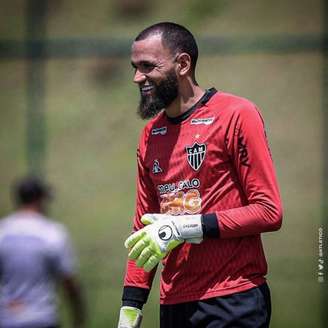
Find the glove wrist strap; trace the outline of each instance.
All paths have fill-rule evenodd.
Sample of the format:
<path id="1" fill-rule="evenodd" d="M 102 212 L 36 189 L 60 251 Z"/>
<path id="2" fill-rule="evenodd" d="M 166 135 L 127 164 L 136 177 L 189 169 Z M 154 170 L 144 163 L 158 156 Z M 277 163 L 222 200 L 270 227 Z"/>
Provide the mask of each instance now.
<path id="1" fill-rule="evenodd" d="M 181 236 L 184 240 L 188 241 L 188 239 L 202 238 L 203 236 L 203 232 L 201 218 L 201 214 L 197 214 L 199 215 L 185 215 L 179 216 L 177 221 L 179 225 Z"/>

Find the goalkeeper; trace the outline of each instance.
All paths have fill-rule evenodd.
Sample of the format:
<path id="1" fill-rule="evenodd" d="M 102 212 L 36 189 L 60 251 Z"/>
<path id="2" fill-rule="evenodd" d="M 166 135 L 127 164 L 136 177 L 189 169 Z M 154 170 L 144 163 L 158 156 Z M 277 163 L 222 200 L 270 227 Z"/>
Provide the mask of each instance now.
<path id="1" fill-rule="evenodd" d="M 282 220 L 282 208 L 272 160 L 265 133 L 263 119 L 257 107 L 249 100 L 211 88 L 203 90 L 196 82 L 195 71 L 198 54 L 197 45 L 193 36 L 186 28 L 175 23 L 163 22 L 148 27 L 137 36 L 132 45 L 131 62 L 134 69 L 134 82 L 138 85 L 141 97 L 138 112 L 142 119 L 152 118 L 142 132 L 137 153 L 138 169 L 136 211 L 134 221 L 134 231 L 126 241 L 128 256 L 118 328 L 136 328 L 141 327 L 143 305 L 146 303 L 158 263 L 163 262 L 160 283 L 160 328 L 207 328 L 234 327 L 269 328 L 271 312 L 270 290 L 266 281 L 267 265 L 261 241 L 261 233 L 278 230 Z"/>

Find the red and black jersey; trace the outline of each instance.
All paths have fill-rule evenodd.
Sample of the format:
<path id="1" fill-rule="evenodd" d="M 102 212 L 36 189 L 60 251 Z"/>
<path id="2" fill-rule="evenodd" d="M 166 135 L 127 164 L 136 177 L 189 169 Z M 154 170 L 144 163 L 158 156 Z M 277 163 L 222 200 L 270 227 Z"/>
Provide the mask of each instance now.
<path id="1" fill-rule="evenodd" d="M 204 221 L 208 217 L 215 215 L 219 229 L 216 238 L 206 238 L 199 244 L 184 243 L 172 251 L 163 261 L 160 292 L 162 304 L 171 304 L 191 301 L 226 295 L 246 290 L 263 283 L 267 272 L 267 266 L 260 236 L 262 232 L 278 230 L 281 224 L 282 211 L 280 198 L 272 160 L 266 137 L 263 120 L 256 106 L 248 100 L 223 92 L 217 92 L 212 89 L 184 116 L 171 119 L 163 112 L 150 121 L 145 127 L 141 136 L 137 155 L 138 167 L 136 212 L 134 220 L 134 230 L 142 229 L 141 216 L 146 213 L 165 213 L 176 215 L 202 213 Z M 137 267 L 134 262 L 128 260 L 124 286 L 150 289 L 155 271 L 148 273 Z"/>

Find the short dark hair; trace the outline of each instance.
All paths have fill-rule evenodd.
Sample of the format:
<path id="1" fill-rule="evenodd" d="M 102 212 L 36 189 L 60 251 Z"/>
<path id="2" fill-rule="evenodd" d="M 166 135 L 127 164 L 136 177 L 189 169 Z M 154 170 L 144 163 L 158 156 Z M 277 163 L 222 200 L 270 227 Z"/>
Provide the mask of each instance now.
<path id="1" fill-rule="evenodd" d="M 143 40 L 153 35 L 157 34 L 161 35 L 164 46 L 170 49 L 173 54 L 175 54 L 178 52 L 184 52 L 188 54 L 191 58 L 191 68 L 194 73 L 198 57 L 198 47 L 194 37 L 192 33 L 188 29 L 181 25 L 171 22 L 161 22 L 156 24 L 155 24 L 148 27 L 138 34 L 138 35 L 135 39 L 135 41 Z"/>
<path id="2" fill-rule="evenodd" d="M 25 205 L 34 204 L 34 203 L 48 199 L 50 199 L 52 195 L 52 190 L 50 186 L 39 177 L 35 176 L 27 176 L 18 180 L 14 183 L 12 193 L 13 199 L 18 206 Z"/>

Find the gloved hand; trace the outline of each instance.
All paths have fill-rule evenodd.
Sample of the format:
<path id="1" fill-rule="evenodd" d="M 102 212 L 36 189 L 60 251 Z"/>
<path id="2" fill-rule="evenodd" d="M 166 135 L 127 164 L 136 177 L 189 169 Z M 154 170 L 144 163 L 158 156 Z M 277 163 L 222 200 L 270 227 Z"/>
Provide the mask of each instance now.
<path id="1" fill-rule="evenodd" d="M 122 306 L 120 310 L 120 315 L 118 324 L 118 328 L 140 328 L 142 319 L 142 311 L 139 309 L 134 307 L 128 306 Z"/>
<path id="2" fill-rule="evenodd" d="M 144 270 L 148 272 L 152 270 L 168 253 L 170 251 L 185 241 L 192 243 L 200 243 L 202 240 L 203 234 L 200 214 L 196 215 L 187 215 L 175 216 L 163 214 L 146 214 L 142 216 L 141 220 L 146 226 L 131 235 L 125 242 L 125 247 L 130 249 L 128 257 L 133 260 L 136 260 L 136 265 L 144 268 Z"/>

